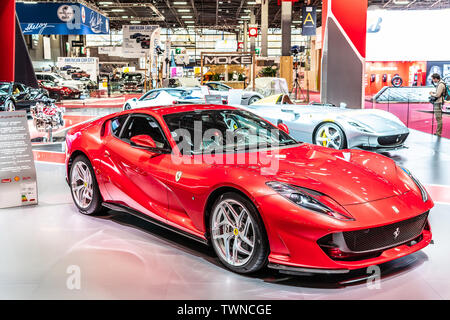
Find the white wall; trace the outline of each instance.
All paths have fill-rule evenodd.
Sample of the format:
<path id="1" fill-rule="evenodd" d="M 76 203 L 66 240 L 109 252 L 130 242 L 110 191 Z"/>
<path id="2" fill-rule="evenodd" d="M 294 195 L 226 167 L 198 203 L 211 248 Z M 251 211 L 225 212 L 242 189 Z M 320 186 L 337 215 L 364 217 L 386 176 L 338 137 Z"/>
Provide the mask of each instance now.
<path id="1" fill-rule="evenodd" d="M 368 10 L 367 61 L 427 61 L 450 60 L 450 48 L 449 33 L 450 9 L 441 9 L 437 10 Z M 375 32 L 370 32 L 371 27 L 376 26 L 379 19 L 382 19 L 379 25 L 379 31 Z"/>

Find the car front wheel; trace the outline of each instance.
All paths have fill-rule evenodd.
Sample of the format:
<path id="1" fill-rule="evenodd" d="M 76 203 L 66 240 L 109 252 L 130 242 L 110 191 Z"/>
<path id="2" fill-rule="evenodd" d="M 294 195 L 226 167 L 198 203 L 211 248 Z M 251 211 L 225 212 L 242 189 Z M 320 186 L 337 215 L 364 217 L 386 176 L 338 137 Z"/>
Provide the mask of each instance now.
<path id="1" fill-rule="evenodd" d="M 102 199 L 91 163 L 86 156 L 80 155 L 75 158 L 70 169 L 70 186 L 73 200 L 79 211 L 84 214 L 89 215 L 99 215 L 104 209 L 102 206 Z"/>
<path id="2" fill-rule="evenodd" d="M 210 232 L 212 245 L 220 261 L 228 268 L 235 272 L 244 274 L 258 271 L 266 265 L 269 252 L 269 248 L 264 226 L 255 206 L 246 198 L 234 192 L 228 192 L 219 197 L 214 204 L 210 217 Z"/>
<path id="3" fill-rule="evenodd" d="M 342 149 L 346 148 L 346 140 L 345 135 L 341 128 L 337 125 L 333 123 L 325 123 L 320 125 L 315 132 L 314 139 L 314 143 L 321 146 L 336 149 Z"/>

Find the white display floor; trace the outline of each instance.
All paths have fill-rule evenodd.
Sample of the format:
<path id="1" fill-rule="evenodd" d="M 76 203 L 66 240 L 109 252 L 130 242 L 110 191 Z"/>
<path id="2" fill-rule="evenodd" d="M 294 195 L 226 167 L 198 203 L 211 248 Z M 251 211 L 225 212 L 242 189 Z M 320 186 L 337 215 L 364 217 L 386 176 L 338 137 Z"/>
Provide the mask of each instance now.
<path id="1" fill-rule="evenodd" d="M 5 209 L 0 212 L 0 254 L 2 258 L 0 266 L 0 299 L 212 299 L 450 299 L 450 278 L 448 274 L 450 262 L 450 205 L 437 204 L 431 215 L 435 244 L 420 252 L 383 266 L 388 271 L 382 276 L 379 289 L 370 289 L 365 282 L 349 285 L 339 285 L 343 278 L 328 277 L 288 276 L 267 270 L 251 277 L 237 275 L 223 268 L 210 249 L 202 245 L 125 214 L 113 213 L 108 217 L 102 218 L 84 216 L 78 213 L 73 205 L 69 190 L 64 181 L 64 165 L 37 163 L 40 199 L 40 206 L 25 208 Z M 76 276 L 79 270 L 80 289 L 76 288 Z"/>

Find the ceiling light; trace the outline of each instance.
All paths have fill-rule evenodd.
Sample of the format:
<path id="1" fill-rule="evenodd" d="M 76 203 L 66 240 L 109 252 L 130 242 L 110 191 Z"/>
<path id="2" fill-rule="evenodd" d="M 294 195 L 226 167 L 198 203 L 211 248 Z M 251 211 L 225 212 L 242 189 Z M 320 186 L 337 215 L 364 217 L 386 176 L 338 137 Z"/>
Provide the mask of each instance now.
<path id="1" fill-rule="evenodd" d="M 123 12 L 126 10 L 122 9 L 112 9 L 111 12 Z"/>
<path id="2" fill-rule="evenodd" d="M 410 1 L 408 0 L 394 0 L 393 3 L 397 5 L 405 5 L 409 4 Z"/>
<path id="3" fill-rule="evenodd" d="M 190 15 L 185 15 L 187 16 L 181 16 L 182 19 L 190 19 L 194 17 Z"/>
<path id="4" fill-rule="evenodd" d="M 255 5 L 258 3 L 254 1 L 250 1 L 246 4 L 251 5 Z"/>
<path id="5" fill-rule="evenodd" d="M 190 9 L 179 9 L 176 11 L 181 12 L 190 12 Z"/>
<path id="6" fill-rule="evenodd" d="M 196 23 L 193 21 L 185 21 L 185 23 L 190 24 Z"/>
<path id="7" fill-rule="evenodd" d="M 114 3 L 112 2 L 103 2 L 105 1 L 101 2 L 103 1 L 99 2 L 99 5 L 107 5 L 105 6 L 109 5 L 112 5 Z"/>
<path id="8" fill-rule="evenodd" d="M 131 24 L 139 24 L 142 22 L 140 21 L 130 21 Z"/>
<path id="9" fill-rule="evenodd" d="M 179 2 L 175 1 L 174 3 L 173 1 L 173 5 L 187 5 L 187 2 Z"/>

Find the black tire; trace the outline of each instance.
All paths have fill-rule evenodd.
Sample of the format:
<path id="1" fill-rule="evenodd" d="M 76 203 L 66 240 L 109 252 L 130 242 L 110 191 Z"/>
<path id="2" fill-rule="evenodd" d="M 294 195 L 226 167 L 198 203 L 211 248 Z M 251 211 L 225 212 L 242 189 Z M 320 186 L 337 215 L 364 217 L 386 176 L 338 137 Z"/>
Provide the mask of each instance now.
<path id="1" fill-rule="evenodd" d="M 253 97 L 249 98 L 248 103 L 248 105 L 250 105 L 255 102 L 261 99 L 257 96 L 251 96 Z"/>
<path id="2" fill-rule="evenodd" d="M 344 132 L 339 125 L 330 122 L 326 122 L 321 124 L 314 130 L 313 140 L 312 138 L 313 144 L 319 145 L 318 144 L 316 138 L 317 137 L 317 133 L 320 132 L 323 127 L 330 126 L 334 128 L 334 129 L 338 131 L 342 141 L 342 143 L 339 149 L 339 150 L 346 149 L 348 144 L 347 145 L 347 140 L 346 136 Z"/>
<path id="3" fill-rule="evenodd" d="M 77 207 L 80 213 L 87 215 L 101 215 L 107 210 L 102 206 L 103 200 L 100 192 L 98 186 L 93 168 L 88 158 L 83 155 L 78 155 L 72 163 L 69 175 L 69 184 L 71 191 L 72 196 L 74 203 Z M 92 178 L 92 200 L 89 206 L 85 208 L 81 207 L 77 202 L 75 198 L 74 192 L 72 184 L 72 173 L 78 162 L 81 162 L 88 168 Z"/>
<path id="4" fill-rule="evenodd" d="M 397 75 L 392 78 L 391 83 L 393 87 L 401 87 L 403 83 L 403 79 L 398 75 Z"/>
<path id="5" fill-rule="evenodd" d="M 228 192 L 223 194 L 217 199 L 212 207 L 209 217 L 209 232 L 211 236 L 211 242 L 215 252 L 222 264 L 226 266 L 229 269 L 240 274 L 246 274 L 255 272 L 265 267 L 268 263 L 269 247 L 267 236 L 263 222 L 254 204 L 247 198 L 235 192 Z M 221 256 L 212 238 L 213 213 L 215 209 L 222 201 L 229 199 L 239 202 L 248 212 L 254 225 L 255 237 L 255 246 L 248 262 L 241 266 L 236 267 L 230 264 L 224 259 Z"/>

